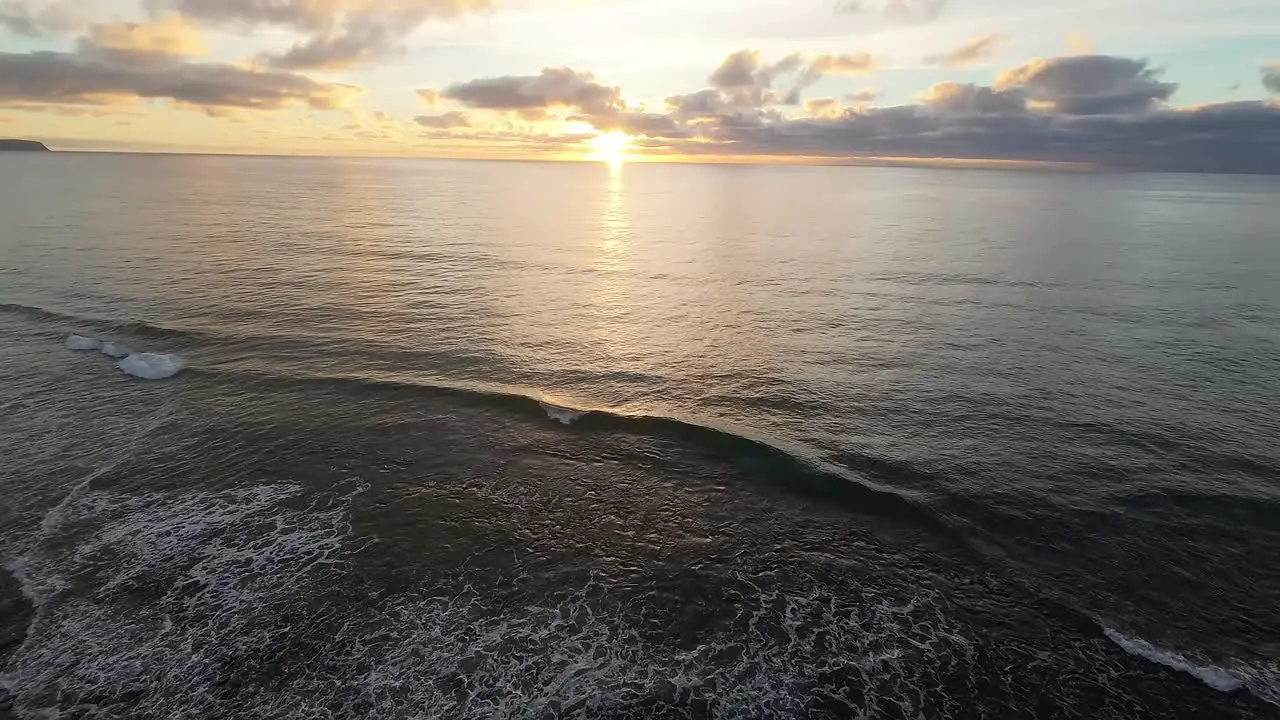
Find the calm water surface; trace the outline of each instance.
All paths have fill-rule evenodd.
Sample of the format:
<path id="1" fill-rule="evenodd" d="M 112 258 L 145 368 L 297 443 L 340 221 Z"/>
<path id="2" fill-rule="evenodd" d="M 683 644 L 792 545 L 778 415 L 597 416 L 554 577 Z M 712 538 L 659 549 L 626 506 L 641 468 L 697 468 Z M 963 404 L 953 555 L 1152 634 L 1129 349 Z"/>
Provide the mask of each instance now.
<path id="1" fill-rule="evenodd" d="M 13 154 L 0 157 L 0 607 L 0 678 L 21 717 L 520 718 L 919 718 L 1267 718 L 1280 712 L 1280 214 L 1278 178 L 1083 174 L 917 169 L 561 164 L 207 157 Z M 182 358 L 188 369 L 168 381 L 142 382 L 119 373 L 107 357 L 63 348 L 70 331 Z"/>

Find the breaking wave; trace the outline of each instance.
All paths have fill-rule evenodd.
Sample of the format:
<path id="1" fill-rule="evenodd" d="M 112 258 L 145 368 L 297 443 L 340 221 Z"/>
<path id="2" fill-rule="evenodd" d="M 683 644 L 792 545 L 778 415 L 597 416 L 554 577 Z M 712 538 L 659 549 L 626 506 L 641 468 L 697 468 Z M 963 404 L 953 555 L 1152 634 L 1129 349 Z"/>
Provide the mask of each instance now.
<path id="1" fill-rule="evenodd" d="M 250 378 L 274 384 L 326 385 L 341 388 L 368 388 L 414 392 L 425 398 L 437 398 L 461 405 L 472 405 L 535 418 L 550 418 L 570 427 L 565 431 L 579 433 L 622 433 L 692 444 L 711 456 L 747 464 L 756 471 L 752 475 L 784 490 L 851 511 L 905 518 L 949 537 L 950 541 L 965 544 L 965 536 L 909 493 L 878 482 L 872 469 L 878 466 L 870 457 L 863 465 L 836 466 L 780 447 L 770 441 L 707 425 L 668 417 L 623 414 L 604 410 L 586 411 L 548 403 L 534 397 L 496 388 L 456 384 L 394 381 L 342 376 L 283 376 L 205 368 L 191 368 L 194 374 L 217 377 L 230 376 L 242 381 Z"/>
<path id="2" fill-rule="evenodd" d="M 570 425 L 575 421 L 579 419 L 588 412 L 541 401 L 539 403 L 549 418 L 565 425 Z"/>
<path id="3" fill-rule="evenodd" d="M 1257 697 L 1280 708 L 1280 668 L 1269 668 L 1253 666 L 1245 666 L 1226 668 L 1193 660 L 1181 654 L 1160 648 L 1140 638 L 1125 635 L 1111 628 L 1104 628 L 1103 631 L 1107 638 L 1128 653 L 1179 672 L 1192 676 L 1218 692 L 1230 693 L 1246 689 Z"/>

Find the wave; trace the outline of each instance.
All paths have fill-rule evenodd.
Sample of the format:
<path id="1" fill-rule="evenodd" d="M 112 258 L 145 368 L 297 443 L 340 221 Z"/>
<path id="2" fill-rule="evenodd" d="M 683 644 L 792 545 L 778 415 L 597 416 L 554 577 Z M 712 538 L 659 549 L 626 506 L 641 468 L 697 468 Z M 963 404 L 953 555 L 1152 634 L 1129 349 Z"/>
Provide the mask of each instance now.
<path id="1" fill-rule="evenodd" d="M 91 330 L 96 334 L 106 334 L 117 333 L 153 339 L 203 339 L 216 340 L 222 338 L 214 334 L 193 330 L 172 328 L 138 320 L 120 320 L 56 311 L 36 306 L 13 303 L 0 303 L 0 313 L 38 321 Z"/>
<path id="2" fill-rule="evenodd" d="M 567 432 L 602 434 L 613 433 L 666 440 L 678 445 L 693 446 L 706 456 L 744 468 L 749 476 L 761 480 L 789 494 L 848 511 L 906 520 L 910 526 L 922 527 L 966 548 L 970 544 L 962 531 L 926 506 L 921 495 L 877 482 L 876 470 L 881 462 L 869 455 L 863 465 L 852 464 L 853 470 L 807 456 L 803 448 L 787 449 L 769 438 L 751 437 L 743 432 L 670 417 L 628 414 L 602 409 L 586 410 L 487 384 L 440 381 L 423 381 L 326 374 L 300 376 L 236 369 L 190 367 L 187 373 L 217 379 L 233 379 L 238 383 L 254 379 L 273 384 L 340 387 L 414 393 L 423 397 L 435 397 L 454 403 L 490 408 L 544 422 L 548 418 L 565 425 Z"/>
<path id="3" fill-rule="evenodd" d="M 1221 692 L 1234 692 L 1245 687 L 1244 681 L 1226 669 L 1210 665 L 1197 665 L 1180 654 L 1158 648 L 1144 640 L 1124 635 L 1110 628 L 1104 628 L 1103 633 L 1113 642 L 1127 652 L 1158 664 L 1195 677 L 1210 687 Z"/>
<path id="4" fill-rule="evenodd" d="M 565 425 L 569 425 L 587 414 L 587 411 L 574 409 L 545 402 L 539 401 L 539 403 L 550 419 L 557 421 Z"/>

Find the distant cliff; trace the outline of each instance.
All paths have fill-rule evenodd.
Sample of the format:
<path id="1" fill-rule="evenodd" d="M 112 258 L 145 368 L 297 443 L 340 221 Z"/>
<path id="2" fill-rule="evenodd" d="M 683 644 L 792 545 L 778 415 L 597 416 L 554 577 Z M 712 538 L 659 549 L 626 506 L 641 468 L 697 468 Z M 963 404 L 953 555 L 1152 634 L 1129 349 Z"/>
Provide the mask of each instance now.
<path id="1" fill-rule="evenodd" d="M 35 141 L 8 139 L 0 139 L 0 152 L 7 151 L 26 151 L 47 152 L 50 150 L 43 143 Z"/>

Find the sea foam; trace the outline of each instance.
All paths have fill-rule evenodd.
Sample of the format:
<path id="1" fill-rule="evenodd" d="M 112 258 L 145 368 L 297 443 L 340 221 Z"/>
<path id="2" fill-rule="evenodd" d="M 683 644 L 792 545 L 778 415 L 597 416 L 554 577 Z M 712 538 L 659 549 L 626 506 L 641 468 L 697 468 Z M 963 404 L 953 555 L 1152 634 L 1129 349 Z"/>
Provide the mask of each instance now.
<path id="1" fill-rule="evenodd" d="M 174 376 L 184 368 L 181 358 L 175 355 L 169 355 L 149 353 L 135 353 L 127 356 L 117 364 L 118 368 L 127 374 L 144 379 L 155 380 L 164 379 Z"/>
<path id="2" fill-rule="evenodd" d="M 587 412 L 552 404 L 545 402 L 540 402 L 540 404 L 550 419 L 557 421 L 565 425 L 569 425 L 583 416 Z"/>
<path id="3" fill-rule="evenodd" d="M 1164 666 L 1190 675 L 1198 679 L 1213 689 L 1223 692 L 1233 692 L 1244 687 L 1244 681 L 1229 671 L 1212 665 L 1197 665 L 1180 654 L 1160 649 L 1144 640 L 1127 636 L 1108 628 L 1104 628 L 1105 635 L 1127 652 Z"/>
<path id="4" fill-rule="evenodd" d="M 122 359 L 133 353 L 129 348 L 120 343 L 107 341 L 108 342 L 102 342 L 100 350 L 106 356 L 117 359 Z"/>
<path id="5" fill-rule="evenodd" d="M 97 350 L 101 348 L 101 343 L 96 339 L 76 334 L 72 334 L 65 340 L 65 345 L 67 349 L 77 351 L 84 351 Z"/>

